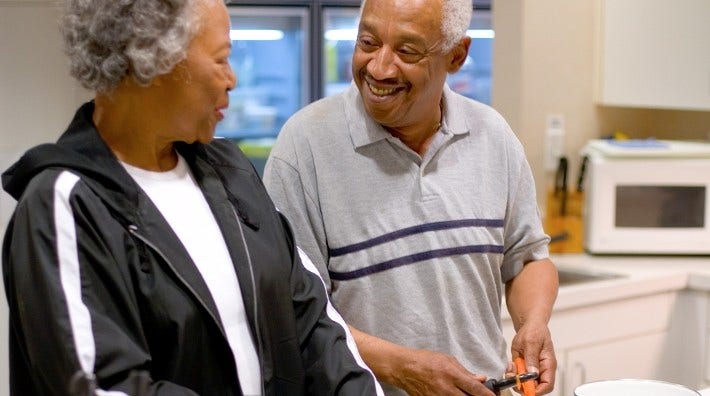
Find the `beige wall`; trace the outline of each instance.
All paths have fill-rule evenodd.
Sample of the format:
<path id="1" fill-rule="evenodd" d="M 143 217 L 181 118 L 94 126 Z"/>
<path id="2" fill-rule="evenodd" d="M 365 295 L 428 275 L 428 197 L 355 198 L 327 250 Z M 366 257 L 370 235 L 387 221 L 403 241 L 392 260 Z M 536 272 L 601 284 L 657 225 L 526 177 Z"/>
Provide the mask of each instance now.
<path id="1" fill-rule="evenodd" d="M 42 1 L 36 0 L 10 1 L 0 0 L 0 72 L 0 137 L 0 152 L 23 150 L 36 144 L 56 140 L 73 115 L 81 91 L 68 72 L 68 63 L 63 53 L 58 27 L 59 8 L 56 1 Z"/>
<path id="2" fill-rule="evenodd" d="M 4 171 L 28 148 L 37 144 L 56 140 L 71 118 L 77 106 L 88 95 L 68 76 L 68 67 L 57 31 L 59 10 L 57 0 L 0 0 L 0 97 L 0 171 Z M 7 303 L 4 297 L 3 285 L 0 281 L 0 396 L 9 396 Z M 15 201 L 5 191 L 0 191 L 0 238 L 4 235 L 7 222 L 15 206 Z"/>
<path id="3" fill-rule="evenodd" d="M 553 183 L 554 172 L 544 170 L 543 157 L 547 114 L 562 114 L 565 118 L 565 153 L 570 159 L 571 181 L 576 180 L 579 166 L 579 152 L 587 140 L 622 131 L 633 137 L 651 137 L 674 139 L 710 139 L 710 111 L 684 111 L 601 107 L 594 104 L 595 26 L 598 0 L 493 0 L 493 14 L 495 31 L 492 103 L 506 117 L 525 147 L 536 181 L 540 206 L 544 209 L 544 193 Z"/>

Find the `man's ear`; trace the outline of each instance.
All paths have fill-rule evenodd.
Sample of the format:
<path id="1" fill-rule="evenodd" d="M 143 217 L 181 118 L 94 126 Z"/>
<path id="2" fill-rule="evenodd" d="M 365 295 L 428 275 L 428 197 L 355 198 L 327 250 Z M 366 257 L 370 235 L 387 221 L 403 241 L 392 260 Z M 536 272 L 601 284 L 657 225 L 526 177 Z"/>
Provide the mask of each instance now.
<path id="1" fill-rule="evenodd" d="M 450 62 L 448 65 L 448 73 L 452 74 L 458 71 L 462 67 L 466 60 L 471 42 L 471 38 L 468 36 L 463 37 L 450 52 L 451 58 Z"/>

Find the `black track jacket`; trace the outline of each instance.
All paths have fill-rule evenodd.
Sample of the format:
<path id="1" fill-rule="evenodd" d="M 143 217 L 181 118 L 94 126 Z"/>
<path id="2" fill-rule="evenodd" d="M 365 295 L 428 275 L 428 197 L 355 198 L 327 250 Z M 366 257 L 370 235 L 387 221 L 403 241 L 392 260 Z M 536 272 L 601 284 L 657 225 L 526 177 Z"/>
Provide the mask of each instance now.
<path id="1" fill-rule="evenodd" d="M 5 287 L 10 309 L 10 357 L 11 393 L 16 396 L 68 395 L 69 380 L 78 372 L 96 377 L 97 395 L 129 395 L 135 393 L 131 372 L 147 372 L 151 383 L 144 395 L 241 395 L 235 363 L 216 308 L 207 287 L 182 244 L 145 193 L 135 183 L 102 140 L 92 122 L 93 102 L 81 106 L 69 127 L 56 144 L 44 144 L 30 150 L 2 176 L 3 188 L 19 201 L 4 239 L 2 256 Z M 177 144 L 178 151 L 186 159 L 217 220 L 234 263 L 253 339 L 257 345 L 266 395 L 367 395 L 381 392 L 373 376 L 361 360 L 338 315 L 330 305 L 321 279 L 299 258 L 289 226 L 274 207 L 252 165 L 232 142 L 217 138 L 211 144 Z"/>

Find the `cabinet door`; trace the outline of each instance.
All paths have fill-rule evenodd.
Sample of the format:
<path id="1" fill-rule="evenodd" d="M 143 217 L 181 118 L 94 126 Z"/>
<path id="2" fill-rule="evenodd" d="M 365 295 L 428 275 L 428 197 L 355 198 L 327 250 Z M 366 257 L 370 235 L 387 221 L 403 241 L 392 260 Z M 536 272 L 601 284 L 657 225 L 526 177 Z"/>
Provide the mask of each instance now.
<path id="1" fill-rule="evenodd" d="M 710 0 L 677 0 L 673 2 L 662 0 L 601 0 L 599 42 L 598 99 L 601 104 L 620 106 L 698 110 L 710 109 L 710 22 Z"/>
<path id="2" fill-rule="evenodd" d="M 664 360 L 667 332 L 658 332 L 580 348 L 576 348 L 568 351 L 565 364 L 565 378 L 562 391 L 562 395 L 573 395 L 576 387 L 584 383 L 601 380 L 627 378 L 666 380 L 664 372 Z"/>

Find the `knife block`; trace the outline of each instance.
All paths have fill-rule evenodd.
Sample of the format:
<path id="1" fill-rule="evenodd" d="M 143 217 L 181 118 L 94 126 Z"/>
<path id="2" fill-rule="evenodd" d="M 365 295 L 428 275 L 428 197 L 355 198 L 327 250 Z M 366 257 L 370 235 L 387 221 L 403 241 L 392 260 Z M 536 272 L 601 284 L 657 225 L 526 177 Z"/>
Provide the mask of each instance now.
<path id="1" fill-rule="evenodd" d="M 583 246 L 584 236 L 583 215 L 584 193 L 575 190 L 567 192 L 565 208 L 564 214 L 562 213 L 563 195 L 560 191 L 556 192 L 551 189 L 547 192 L 546 201 L 546 210 L 544 216 L 543 227 L 546 233 L 552 238 L 549 247 L 550 253 L 582 253 L 584 249 Z"/>

